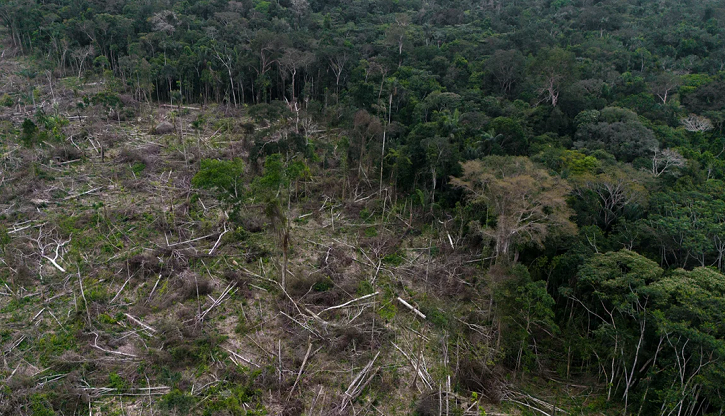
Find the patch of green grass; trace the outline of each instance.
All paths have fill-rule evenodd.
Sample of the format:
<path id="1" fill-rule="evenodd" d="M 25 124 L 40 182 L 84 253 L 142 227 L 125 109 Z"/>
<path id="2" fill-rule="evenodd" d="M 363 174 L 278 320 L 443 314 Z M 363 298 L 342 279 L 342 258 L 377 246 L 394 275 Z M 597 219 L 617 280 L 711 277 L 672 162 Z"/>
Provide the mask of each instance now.
<path id="1" fill-rule="evenodd" d="M 380 317 L 387 321 L 392 320 L 395 316 L 397 312 L 397 306 L 391 301 L 384 304 L 378 311 Z"/>
<path id="2" fill-rule="evenodd" d="M 86 299 L 90 302 L 104 302 L 110 298 L 110 294 L 103 285 L 97 285 L 97 286 L 86 289 L 85 292 Z"/>
<path id="3" fill-rule="evenodd" d="M 7 94 L 3 94 L 0 98 L 0 105 L 7 107 L 11 107 L 14 105 L 15 101 L 11 96 Z"/>
<path id="4" fill-rule="evenodd" d="M 249 331 L 249 326 L 246 319 L 245 320 L 244 314 L 240 313 L 239 312 L 237 323 L 235 327 L 235 333 L 242 335 L 245 334 Z"/>
<path id="5" fill-rule="evenodd" d="M 0 313 L 10 313 L 15 311 L 21 308 L 22 306 L 31 302 L 31 298 L 13 298 L 10 302 L 1 309 L 0 308 Z"/>
<path id="6" fill-rule="evenodd" d="M 30 396 L 30 408 L 32 411 L 33 416 L 55 416 L 56 414 L 51 405 L 47 394 L 35 393 Z"/>
<path id="7" fill-rule="evenodd" d="M 293 223 L 294 222 L 301 225 L 305 225 L 309 223 L 309 217 L 299 218 L 300 217 L 293 219 Z"/>
<path id="8" fill-rule="evenodd" d="M 356 292 L 358 296 L 362 296 L 373 293 L 374 292 L 374 288 L 371 283 L 366 280 L 363 280 L 359 282 Z"/>
<path id="9" fill-rule="evenodd" d="M 213 357 L 220 353 L 219 345 L 227 338 L 219 335 L 208 335 L 198 338 L 191 342 L 185 342 L 179 345 L 169 348 L 169 352 L 175 363 L 179 365 L 193 365 L 197 366 L 212 361 Z"/>
<path id="10" fill-rule="evenodd" d="M 433 323 L 437 328 L 442 329 L 447 328 L 449 324 L 449 317 L 438 309 L 431 309 L 427 311 L 427 316 L 429 321 Z"/>
<path id="11" fill-rule="evenodd" d="M 383 258 L 383 262 L 388 265 L 395 266 L 395 267 L 399 266 L 403 263 L 405 259 L 401 254 L 397 253 L 392 253 L 387 255 Z"/>
<path id="12" fill-rule="evenodd" d="M 374 213 L 375 212 L 371 212 L 368 208 L 364 208 L 360 211 L 359 216 L 359 218 L 364 221 L 367 222 L 372 220 Z"/>
<path id="13" fill-rule="evenodd" d="M 142 162 L 135 162 L 131 167 L 131 171 L 136 175 L 140 175 L 146 168 L 146 164 Z"/>
<path id="14" fill-rule="evenodd" d="M 119 250 L 123 249 L 123 242 L 119 242 L 114 244 L 110 243 L 106 243 L 101 246 L 101 252 L 104 254 L 108 255 L 112 255 L 118 251 Z"/>
<path id="15" fill-rule="evenodd" d="M 61 332 L 59 333 L 47 334 L 38 340 L 36 344 L 36 348 L 39 353 L 38 355 L 40 363 L 44 366 L 48 366 L 54 358 L 59 356 L 67 351 L 73 351 L 77 349 L 77 345 L 76 338 L 69 332 Z"/>
<path id="16" fill-rule="evenodd" d="M 50 174 L 50 172 L 42 168 L 41 164 L 37 163 L 33 163 L 31 166 L 31 176 L 38 180 L 44 180 L 51 181 L 56 180 L 54 176 Z"/>
<path id="17" fill-rule="evenodd" d="M 196 402 L 196 398 L 193 396 L 174 388 L 170 393 L 162 396 L 159 406 L 162 410 L 169 412 L 174 411 L 178 414 L 187 413 Z"/>
<path id="18" fill-rule="evenodd" d="M 159 381 L 174 388 L 179 385 L 179 384 L 182 379 L 182 375 L 180 372 L 172 370 L 168 366 L 164 365 L 154 365 L 153 368 L 157 376 Z M 136 374 L 143 374 L 142 364 Z"/>
<path id="19" fill-rule="evenodd" d="M 115 372 L 111 372 L 109 375 L 109 387 L 112 388 L 119 390 L 125 390 L 128 388 L 128 384 L 120 375 Z"/>
<path id="20" fill-rule="evenodd" d="M 208 392 L 210 399 L 205 406 L 204 412 L 204 416 L 210 416 L 219 414 L 246 415 L 252 416 L 257 415 L 266 415 L 267 412 L 261 404 L 259 400 L 262 394 L 261 390 L 255 387 L 255 381 L 262 371 L 256 370 L 251 372 L 246 369 L 235 369 L 227 373 L 228 380 L 211 387 Z"/>
<path id="21" fill-rule="evenodd" d="M 0 224 L 0 249 L 11 242 L 11 237 L 8 232 L 6 227 L 5 226 Z"/>
<path id="22" fill-rule="evenodd" d="M 234 231 L 225 235 L 223 239 L 224 242 L 229 242 L 231 243 L 236 242 L 240 242 L 245 241 L 249 237 L 249 233 L 242 227 L 236 227 Z"/>
<path id="23" fill-rule="evenodd" d="M 66 216 L 60 215 L 56 221 L 58 228 L 62 233 L 67 234 L 75 234 L 79 233 L 83 231 L 83 223 L 81 218 L 77 216 L 70 215 Z"/>
<path id="24" fill-rule="evenodd" d="M 313 290 L 317 292 L 325 292 L 333 288 L 334 286 L 334 282 L 328 277 L 324 277 L 316 282 L 313 286 Z"/>
<path id="25" fill-rule="evenodd" d="M 104 313 L 99 315 L 98 314 L 97 320 L 101 323 L 111 325 L 117 323 L 117 322 L 118 321 L 109 315 Z"/>

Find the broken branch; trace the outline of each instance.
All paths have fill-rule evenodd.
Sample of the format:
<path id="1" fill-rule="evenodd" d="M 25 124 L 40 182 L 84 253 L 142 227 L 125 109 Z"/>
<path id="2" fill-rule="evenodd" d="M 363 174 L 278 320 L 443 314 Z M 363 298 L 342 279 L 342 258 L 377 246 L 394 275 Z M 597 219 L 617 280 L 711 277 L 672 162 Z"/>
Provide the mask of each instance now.
<path id="1" fill-rule="evenodd" d="M 417 309 L 407 302 L 400 297 L 397 297 L 398 301 L 400 302 L 409 309 L 417 315 L 423 319 L 426 319 L 426 315 L 425 315 Z"/>

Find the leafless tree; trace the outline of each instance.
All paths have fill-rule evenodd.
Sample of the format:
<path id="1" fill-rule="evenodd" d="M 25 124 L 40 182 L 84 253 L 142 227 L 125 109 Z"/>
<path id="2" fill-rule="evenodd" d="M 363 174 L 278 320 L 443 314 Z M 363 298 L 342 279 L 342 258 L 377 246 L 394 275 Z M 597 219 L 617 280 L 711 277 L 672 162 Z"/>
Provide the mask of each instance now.
<path id="1" fill-rule="evenodd" d="M 281 205 L 277 199 L 267 204 L 265 208 L 265 215 L 271 220 L 272 225 L 278 236 L 280 245 L 283 253 L 283 260 L 281 270 L 281 279 L 280 284 L 282 289 L 286 289 L 286 279 L 288 267 L 288 259 L 290 240 L 290 225 L 288 219 L 289 212 L 285 213 L 283 210 Z"/>
<path id="2" fill-rule="evenodd" d="M 663 401 L 660 412 L 660 416 L 666 416 L 692 414 L 691 408 L 697 401 L 697 397 L 702 387 L 700 383 L 701 379 L 699 375 L 717 360 L 712 354 L 707 354 L 702 347 L 691 346 L 694 340 L 683 336 L 665 332 L 664 336 L 676 359 L 674 368 L 676 376 L 672 382 L 672 387 L 677 386 L 678 395 Z"/>
<path id="3" fill-rule="evenodd" d="M 639 337 L 634 351 L 634 355 L 629 371 L 625 362 L 623 363 L 622 370 L 624 374 L 625 384 L 623 395 L 625 410 L 624 415 L 629 403 L 629 393 L 631 388 L 638 381 L 635 377 L 638 362 L 644 341 L 647 327 L 647 306 L 648 300 L 646 297 L 643 302 L 636 293 L 630 288 L 635 300 L 632 304 L 630 308 L 626 310 L 626 313 L 639 322 Z M 624 349 L 620 349 L 622 357 L 624 355 Z M 636 318 L 641 317 L 641 319 Z"/>
<path id="4" fill-rule="evenodd" d="M 618 218 L 622 216 L 627 208 L 643 203 L 646 199 L 647 194 L 642 174 L 632 170 L 616 169 L 596 175 L 584 175 L 574 180 L 574 194 L 584 198 L 587 192 L 592 192 L 597 196 L 600 214 L 605 227 L 612 225 Z"/>
<path id="5" fill-rule="evenodd" d="M 557 85 L 557 79 L 553 76 L 549 76 L 545 81 L 545 86 L 540 89 L 540 93 L 541 92 L 545 94 L 545 100 L 551 103 L 553 107 L 557 106 L 560 93 L 560 89 Z"/>
<path id="6" fill-rule="evenodd" d="M 402 53 L 408 34 L 407 26 L 409 25 L 410 17 L 406 14 L 400 13 L 396 15 L 395 21 L 395 25 L 391 25 L 386 32 L 386 43 L 396 46 L 397 48 L 399 59 L 398 67 L 402 66 Z"/>
<path id="7" fill-rule="evenodd" d="M 694 132 L 705 132 L 713 129 L 713 125 L 711 121 L 707 118 L 703 116 L 699 116 L 695 114 L 691 114 L 687 117 L 683 118 L 680 120 L 683 125 L 687 131 Z"/>
<path id="8" fill-rule="evenodd" d="M 660 150 L 660 149 L 654 147 L 653 151 L 651 172 L 655 177 L 659 177 L 667 171 L 672 169 L 681 167 L 685 165 L 685 158 L 675 150 L 669 149 Z"/>
<path id="9" fill-rule="evenodd" d="M 78 64 L 78 78 L 80 79 L 82 75 L 85 62 L 89 57 L 95 54 L 95 48 L 91 45 L 87 45 L 89 46 L 79 48 L 73 51 L 72 50 L 72 55 L 76 60 Z"/>
<path id="10" fill-rule="evenodd" d="M 179 21 L 174 11 L 167 10 L 156 12 L 150 20 L 154 27 L 154 31 L 160 32 L 164 32 L 168 34 L 175 32 L 175 28 Z"/>
<path id="11" fill-rule="evenodd" d="M 229 79 L 231 92 L 232 102 L 235 107 L 237 106 L 237 103 L 232 71 L 233 67 L 234 59 L 232 52 L 228 50 L 225 45 L 225 49 L 221 52 L 215 48 L 214 50 L 216 57 L 225 68 L 227 71 Z"/>
<path id="12" fill-rule="evenodd" d="M 350 57 L 346 52 L 342 52 L 329 57 L 329 63 L 330 67 L 334 74 L 336 79 L 336 92 L 339 93 L 339 88 L 341 76 L 348 61 Z"/>

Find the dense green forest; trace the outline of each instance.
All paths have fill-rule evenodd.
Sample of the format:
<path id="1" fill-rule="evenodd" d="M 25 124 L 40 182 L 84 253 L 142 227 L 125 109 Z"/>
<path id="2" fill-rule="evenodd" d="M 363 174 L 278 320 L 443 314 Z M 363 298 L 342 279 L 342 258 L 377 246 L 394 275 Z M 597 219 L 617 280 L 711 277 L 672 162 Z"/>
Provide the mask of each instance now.
<path id="1" fill-rule="evenodd" d="M 672 416 L 723 415 L 725 397 L 725 0 L 110 0 L 1 0 L 0 180 L 0 414 L 39 415 L 104 414 L 296 415 L 379 414 L 627 414 Z"/>

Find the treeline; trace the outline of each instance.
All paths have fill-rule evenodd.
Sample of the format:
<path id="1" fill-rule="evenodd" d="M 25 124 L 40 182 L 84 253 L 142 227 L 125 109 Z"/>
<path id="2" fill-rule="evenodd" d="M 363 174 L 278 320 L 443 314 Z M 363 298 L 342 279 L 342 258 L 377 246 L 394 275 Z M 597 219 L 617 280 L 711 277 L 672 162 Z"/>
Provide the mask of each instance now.
<path id="1" fill-rule="evenodd" d="M 250 159 L 261 170 L 264 163 L 298 167 L 301 160 L 324 169 L 341 163 L 348 175 L 376 190 L 390 189 L 408 204 L 417 206 L 425 219 L 454 218 L 471 247 L 480 248 L 488 277 L 476 283 L 493 292 L 491 323 L 502 337 L 500 361 L 518 372 L 556 371 L 567 377 L 595 374 L 606 388 L 606 406 L 624 407 L 625 413 L 672 415 L 720 414 L 725 407 L 722 388 L 725 371 L 725 197 L 725 4 L 721 1 L 554 0 L 550 1 L 253 1 L 3 2 L 0 13 L 14 47 L 37 58 L 38 67 L 61 77 L 103 76 L 115 81 L 112 94 L 130 94 L 137 100 L 249 107 L 248 115 L 260 122 L 292 120 L 294 134 L 265 147 L 265 137 L 256 137 Z M 240 168 L 235 160 L 228 166 L 208 164 L 225 172 L 226 199 L 241 199 L 234 176 Z M 316 123 L 341 132 L 331 147 L 309 139 Z"/>
<path id="2" fill-rule="evenodd" d="M 0 13 L 14 47 L 37 56 L 63 76 L 110 70 L 140 99 L 171 100 L 177 94 L 187 102 L 224 102 L 235 105 L 294 99 L 353 104 L 366 109 L 394 91 L 395 117 L 411 123 L 414 109 L 429 93 L 439 91 L 462 95 L 472 93 L 518 98 L 530 104 L 547 101 L 573 118 L 580 110 L 636 95 L 638 109 L 654 111 L 657 103 L 664 105 L 679 86 L 699 87 L 709 83 L 707 79 L 678 80 L 676 74 L 717 74 L 725 67 L 725 52 L 722 45 L 722 3 L 715 1 L 685 3 L 674 1 L 582 1 L 566 0 L 526 2 L 412 1 L 385 2 L 289 1 L 125 1 L 119 2 L 63 1 L 37 2 L 28 0 L 3 2 Z M 698 102 L 709 91 L 700 91 L 690 100 Z"/>

